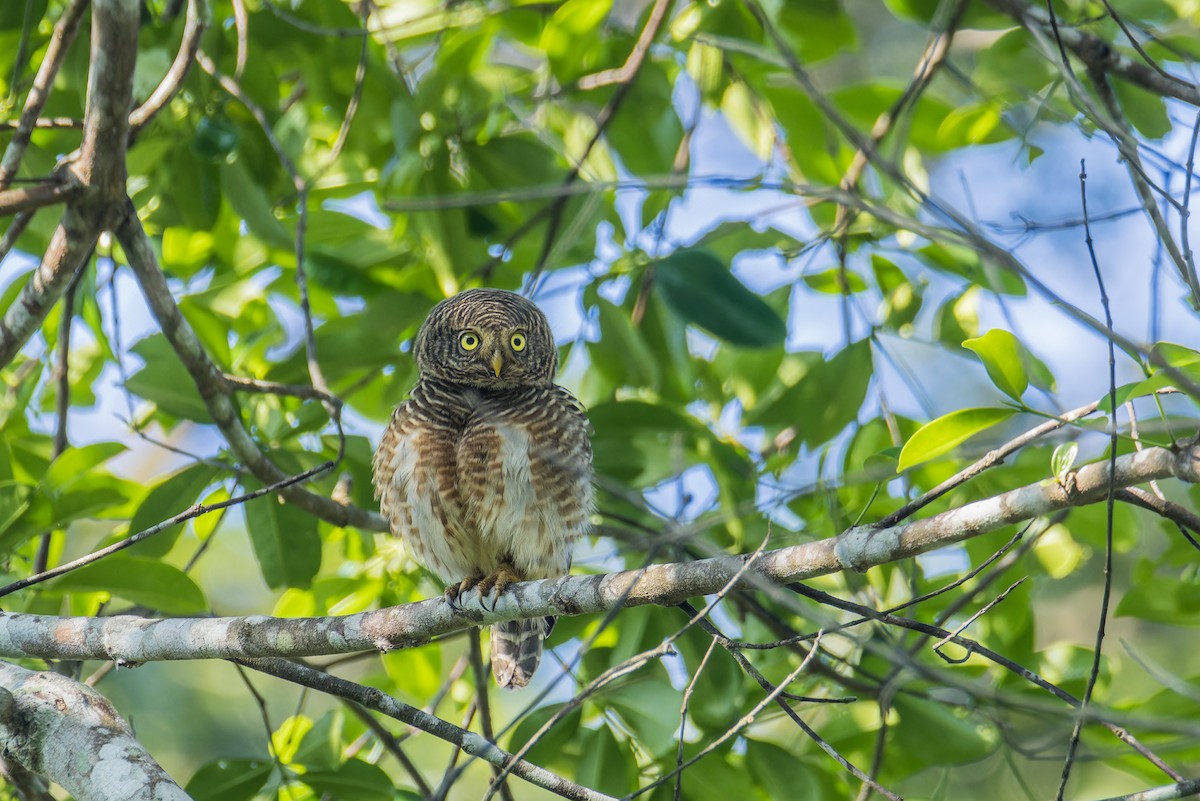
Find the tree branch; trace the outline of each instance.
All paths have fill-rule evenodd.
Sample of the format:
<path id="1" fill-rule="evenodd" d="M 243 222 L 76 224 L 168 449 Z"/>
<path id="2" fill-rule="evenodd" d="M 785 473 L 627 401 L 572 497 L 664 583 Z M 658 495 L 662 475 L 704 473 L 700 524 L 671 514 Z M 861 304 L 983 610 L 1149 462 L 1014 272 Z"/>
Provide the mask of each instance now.
<path id="1" fill-rule="evenodd" d="M 1195 106 L 1200 106 L 1200 87 L 1190 82 L 1163 74 L 1117 51 L 1111 44 L 1096 36 L 1060 23 L 1057 27 L 1060 42 L 1090 68 L 1110 73 L 1157 95 L 1176 98 Z M 1046 35 L 1052 35 L 1051 22 L 1044 9 L 1020 0 L 986 0 L 987 5 L 1012 18 L 1026 28 L 1037 28 Z"/>
<path id="2" fill-rule="evenodd" d="M 145 102 L 130 114 L 129 119 L 131 133 L 134 137 L 143 128 L 169 103 L 179 90 L 187 74 L 199 48 L 201 37 L 209 25 L 211 13 L 207 0 L 189 0 L 184 30 L 179 49 L 171 66 L 162 80 Z"/>
<path id="3" fill-rule="evenodd" d="M 30 656 L 75 660 L 98 659 L 129 663 L 207 658 L 300 657 L 417 646 L 437 636 L 504 621 L 558 615 L 592 614 L 638 604 L 676 605 L 687 598 L 716 593 L 743 570 L 751 555 L 730 555 L 679 563 L 661 564 L 607 575 L 573 576 L 516 584 L 489 611 L 473 603 L 454 608 L 439 598 L 340 617 L 282 619 L 265 616 L 195 619 L 149 619 L 130 616 L 103 618 L 0 614 L 0 656 Z M 1108 464 L 1089 464 L 1060 481 L 1046 480 L 926 518 L 886 528 L 859 526 L 829 538 L 756 555 L 742 582 L 785 584 L 849 569 L 861 571 L 971 538 L 1041 515 L 1102 500 L 1108 492 Z M 1193 442 L 1183 449 L 1150 448 L 1117 458 L 1114 485 L 1122 487 L 1168 477 L 1200 484 L 1200 444 Z"/>
<path id="4" fill-rule="evenodd" d="M 89 0 L 72 0 L 56 24 L 49 44 L 25 103 L 20 117 L 16 124 L 16 129 L 0 163 L 0 189 L 7 187 L 15 176 L 30 140 L 32 132 L 37 127 L 38 117 L 48 98 L 50 90 L 68 49 L 75 38 Z"/>
<path id="5" fill-rule="evenodd" d="M 77 185 L 52 179 L 45 182 L 22 188 L 0 190 L 0 217 L 12 215 L 63 202 L 76 197 L 82 189 Z"/>
<path id="6" fill-rule="evenodd" d="M 166 338 L 191 376 L 207 409 L 238 460 L 263 483 L 276 484 L 287 480 L 288 476 L 265 455 L 246 429 L 231 396 L 232 387 L 221 370 L 211 360 L 190 325 L 180 312 L 158 263 L 149 239 L 136 216 L 130 214 L 116 233 L 151 310 Z M 387 526 L 380 515 L 352 505 L 345 505 L 297 486 L 289 486 L 279 491 L 282 496 L 300 508 L 338 526 L 354 526 L 371 531 L 388 531 Z"/>
<path id="7" fill-rule="evenodd" d="M 82 143 L 79 150 L 66 159 L 59 174 L 67 186 L 78 185 L 78 196 L 69 204 L 39 266 L 6 313 L 0 327 L 0 365 L 7 365 L 38 327 L 90 253 L 100 232 L 115 225 L 127 213 L 125 148 L 128 128 L 127 117 L 132 98 L 132 81 L 136 57 L 140 3 L 136 0 L 95 0 L 92 17 L 91 66 L 89 73 Z"/>
<path id="8" fill-rule="evenodd" d="M 189 801 L 187 796 L 133 737 L 132 732 L 107 699 L 90 688 L 53 672 L 36 672 L 8 663 L 0 663 L 0 744 L 6 761 L 15 762 L 30 772 L 46 776 L 70 792 L 79 801 Z"/>

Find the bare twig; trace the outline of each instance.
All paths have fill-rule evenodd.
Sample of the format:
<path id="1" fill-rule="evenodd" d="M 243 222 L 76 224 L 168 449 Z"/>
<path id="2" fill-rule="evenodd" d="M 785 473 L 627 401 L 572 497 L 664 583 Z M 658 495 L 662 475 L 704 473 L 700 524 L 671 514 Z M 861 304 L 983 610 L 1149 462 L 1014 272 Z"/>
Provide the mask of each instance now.
<path id="1" fill-rule="evenodd" d="M 575 164 L 562 182 L 565 187 L 574 184 L 581 173 L 589 155 L 603 136 L 607 126 L 618 112 L 633 86 L 649 52 L 649 48 L 666 18 L 672 0 L 655 0 L 646 23 L 624 65 L 616 71 L 623 78 L 596 118 L 594 133 L 577 158 Z M 566 194 L 557 197 L 550 205 L 546 213 L 549 219 L 546 234 L 539 257 L 528 280 L 530 286 L 535 285 L 539 276 L 544 269 L 555 242 L 568 199 Z"/>
<path id="2" fill-rule="evenodd" d="M 65 202 L 79 195 L 83 188 L 71 182 L 55 179 L 51 179 L 45 182 L 22 188 L 0 190 L 0 217 L 26 212 L 30 212 L 36 209 Z"/>
<path id="3" fill-rule="evenodd" d="M 469 653 L 475 688 L 475 697 L 480 719 L 480 730 L 485 739 L 494 743 L 496 739 L 492 723 L 489 695 L 489 683 L 490 667 L 484 663 L 478 629 L 468 633 Z M 513 801 L 512 792 L 502 775 L 500 767 L 493 766 L 493 788 L 498 787 L 503 801 Z"/>
<path id="4" fill-rule="evenodd" d="M 418 767 L 406 754 L 397 738 L 392 735 L 369 711 L 353 701 L 345 700 L 345 706 L 368 727 L 371 733 L 383 746 L 388 753 L 392 754 L 401 765 L 412 780 L 414 785 L 425 800 L 431 798 L 432 790 L 422 776 Z"/>
<path id="5" fill-rule="evenodd" d="M 1094 402 L 1065 413 L 1059 417 L 1048 420 L 990 451 L 978 460 L 881 520 L 877 525 L 885 527 L 898 523 L 946 493 L 967 482 L 986 470 L 1003 463 L 1005 458 L 1031 442 L 1068 424 L 1092 414 L 1099 407 L 1099 402 Z"/>
<path id="6" fill-rule="evenodd" d="M 1169 785 L 1162 786 L 1115 797 L 1110 797 L 1101 801 L 1169 801 L 1186 798 L 1200 794 L 1200 779 L 1188 779 Z"/>
<path id="7" fill-rule="evenodd" d="M 972 653 L 976 654 L 1017 675 L 1051 694 L 1073 707 L 1080 708 L 1079 714 L 1097 720 L 1117 737 L 1174 780 L 1182 780 L 1183 776 L 1177 772 L 1123 728 L 1111 722 L 1098 718 L 1082 709 L 1080 699 L 1009 658 L 961 635 L 956 635 L 940 627 L 903 617 L 874 610 L 869 607 L 842 599 L 799 583 L 788 585 L 796 592 L 821 604 L 849 611 L 885 624 L 900 627 L 932 637 L 945 638 Z M 906 666 L 925 673 L 929 670 L 908 659 Z"/>
<path id="8" fill-rule="evenodd" d="M 1105 501 L 1106 509 L 1105 551 L 1102 592 L 1092 662 L 1078 717 L 1071 732 L 1057 793 L 1058 801 L 1063 799 L 1084 723 L 1084 715 L 1090 702 L 1099 675 L 1103 643 L 1105 638 L 1112 587 L 1113 541 L 1116 483 L 1109 479 Z M 1097 285 L 1107 327 L 1111 332 L 1113 324 L 1108 296 L 1099 266 L 1087 218 L 1086 165 L 1081 159 L 1080 190 L 1086 244 Z M 1109 406 L 1112 412 L 1109 419 L 1109 460 L 1110 478 L 1114 473 L 1114 466 L 1117 460 L 1118 436 L 1116 417 L 1118 406 L 1116 398 L 1116 371 L 1115 346 L 1110 338 L 1108 344 Z"/>
<path id="9" fill-rule="evenodd" d="M 1059 41 L 1089 67 L 1102 69 L 1159 96 L 1176 98 L 1194 106 L 1200 106 L 1200 87 L 1181 78 L 1163 75 L 1131 58 L 1101 38 L 1073 27 L 1055 23 L 1044 10 L 1024 0 L 986 0 L 988 5 L 1009 16 L 1028 29 L 1048 30 L 1055 24 Z"/>

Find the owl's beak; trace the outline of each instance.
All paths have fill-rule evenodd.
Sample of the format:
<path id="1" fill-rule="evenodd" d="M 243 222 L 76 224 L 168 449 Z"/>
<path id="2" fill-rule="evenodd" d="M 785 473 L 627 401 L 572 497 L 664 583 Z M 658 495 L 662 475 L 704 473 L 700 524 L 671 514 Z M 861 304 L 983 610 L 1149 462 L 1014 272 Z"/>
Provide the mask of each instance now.
<path id="1" fill-rule="evenodd" d="M 503 364 L 503 355 L 498 351 L 492 355 L 491 365 L 497 378 L 500 377 Z"/>

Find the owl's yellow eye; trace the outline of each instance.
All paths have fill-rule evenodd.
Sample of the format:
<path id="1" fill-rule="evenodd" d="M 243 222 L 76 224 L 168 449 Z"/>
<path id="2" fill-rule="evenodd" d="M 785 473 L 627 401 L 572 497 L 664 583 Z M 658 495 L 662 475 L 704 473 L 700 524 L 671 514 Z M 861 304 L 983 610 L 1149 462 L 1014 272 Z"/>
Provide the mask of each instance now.
<path id="1" fill-rule="evenodd" d="M 461 348 L 465 351 L 473 351 L 479 346 L 480 342 L 479 336 L 471 332 L 464 332 L 460 337 L 459 343 Z"/>
<path id="2" fill-rule="evenodd" d="M 519 352 L 525 349 L 527 342 L 525 335 L 519 332 L 513 334 L 510 340 L 510 345 L 513 351 Z"/>

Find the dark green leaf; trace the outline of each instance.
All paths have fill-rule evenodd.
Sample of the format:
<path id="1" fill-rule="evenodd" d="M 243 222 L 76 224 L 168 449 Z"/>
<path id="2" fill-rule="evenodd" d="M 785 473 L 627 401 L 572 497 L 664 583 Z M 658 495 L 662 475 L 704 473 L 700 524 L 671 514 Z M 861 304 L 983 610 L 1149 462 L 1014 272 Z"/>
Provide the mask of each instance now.
<path id="1" fill-rule="evenodd" d="M 195 801 L 249 801 L 266 782 L 273 769 L 273 765 L 269 762 L 233 759 L 223 759 L 203 765 L 199 768 L 186 785 L 186 792 Z"/>
<path id="2" fill-rule="evenodd" d="M 811 359 L 807 370 L 798 381 L 771 404 L 748 416 L 748 422 L 755 425 L 793 427 L 799 439 L 811 447 L 828 441 L 857 418 L 872 377 L 872 354 L 869 340 L 862 340 L 851 345 L 827 360 L 818 358 Z"/>
<path id="3" fill-rule="evenodd" d="M 218 164 L 235 152 L 240 141 L 240 136 L 236 127 L 222 114 L 204 116 L 197 124 L 191 145 L 193 151 L 201 160 Z"/>
<path id="4" fill-rule="evenodd" d="M 200 613 L 208 607 L 201 589 L 187 575 L 177 568 L 152 558 L 118 554 L 72 571 L 51 583 L 52 589 L 63 592 L 107 592 L 124 599 L 165 613 L 182 615 Z"/>
<path id="5" fill-rule="evenodd" d="M 581 720 L 581 709 L 577 706 L 569 712 L 544 736 L 527 752 L 526 759 L 538 765 L 552 765 L 563 756 L 559 744 L 573 739 L 579 729 Z M 565 704 L 558 703 L 541 707 L 524 716 L 514 730 L 509 742 L 508 751 L 515 752 L 524 748 L 532 738 Z"/>
<path id="6" fill-rule="evenodd" d="M 696 324 L 718 337 L 734 344 L 749 347 L 765 347 L 782 342 L 787 334 L 786 324 L 766 303 L 737 280 L 726 267 L 709 252 L 702 250 L 679 250 L 658 263 L 655 268 L 655 288 L 670 307 L 685 320 Z"/>
<path id="7" fill-rule="evenodd" d="M 602 725 L 598 728 L 585 733 L 582 739 L 582 753 L 575 779 L 579 784 L 614 797 L 624 796 L 637 787 L 637 763 L 628 749 L 618 742 L 607 725 Z"/>
<path id="8" fill-rule="evenodd" d="M 292 505 L 284 503 L 275 495 L 267 495 L 248 502 L 244 506 L 247 529 L 264 579 L 269 587 L 276 589 L 283 587 L 307 587 L 319 569 L 321 560 L 321 543 L 315 518 Z M 247 489 L 256 488 L 256 483 L 247 481 Z"/>
<path id="9" fill-rule="evenodd" d="M 178 472 L 152 489 L 142 501 L 129 524 L 129 533 L 133 534 L 147 529 L 184 511 L 196 503 L 204 491 L 217 477 L 219 470 L 211 465 L 196 464 Z M 133 547 L 133 552 L 141 556 L 163 556 L 171 550 L 184 524 L 177 524 L 161 531 L 153 537 Z"/>
<path id="10" fill-rule="evenodd" d="M 323 770 L 309 771 L 303 775 L 303 782 L 318 793 L 325 794 L 338 801 L 393 801 L 393 788 L 391 780 L 385 772 L 378 766 L 353 758 L 334 770 Z"/>
<path id="11" fill-rule="evenodd" d="M 129 377 L 125 386 L 131 392 L 154 403 L 161 411 L 173 417 L 211 424 L 212 419 L 202 401 L 191 377 L 166 339 L 162 334 L 154 334 L 139 341 L 131 350 L 147 363 L 144 367 Z"/>

